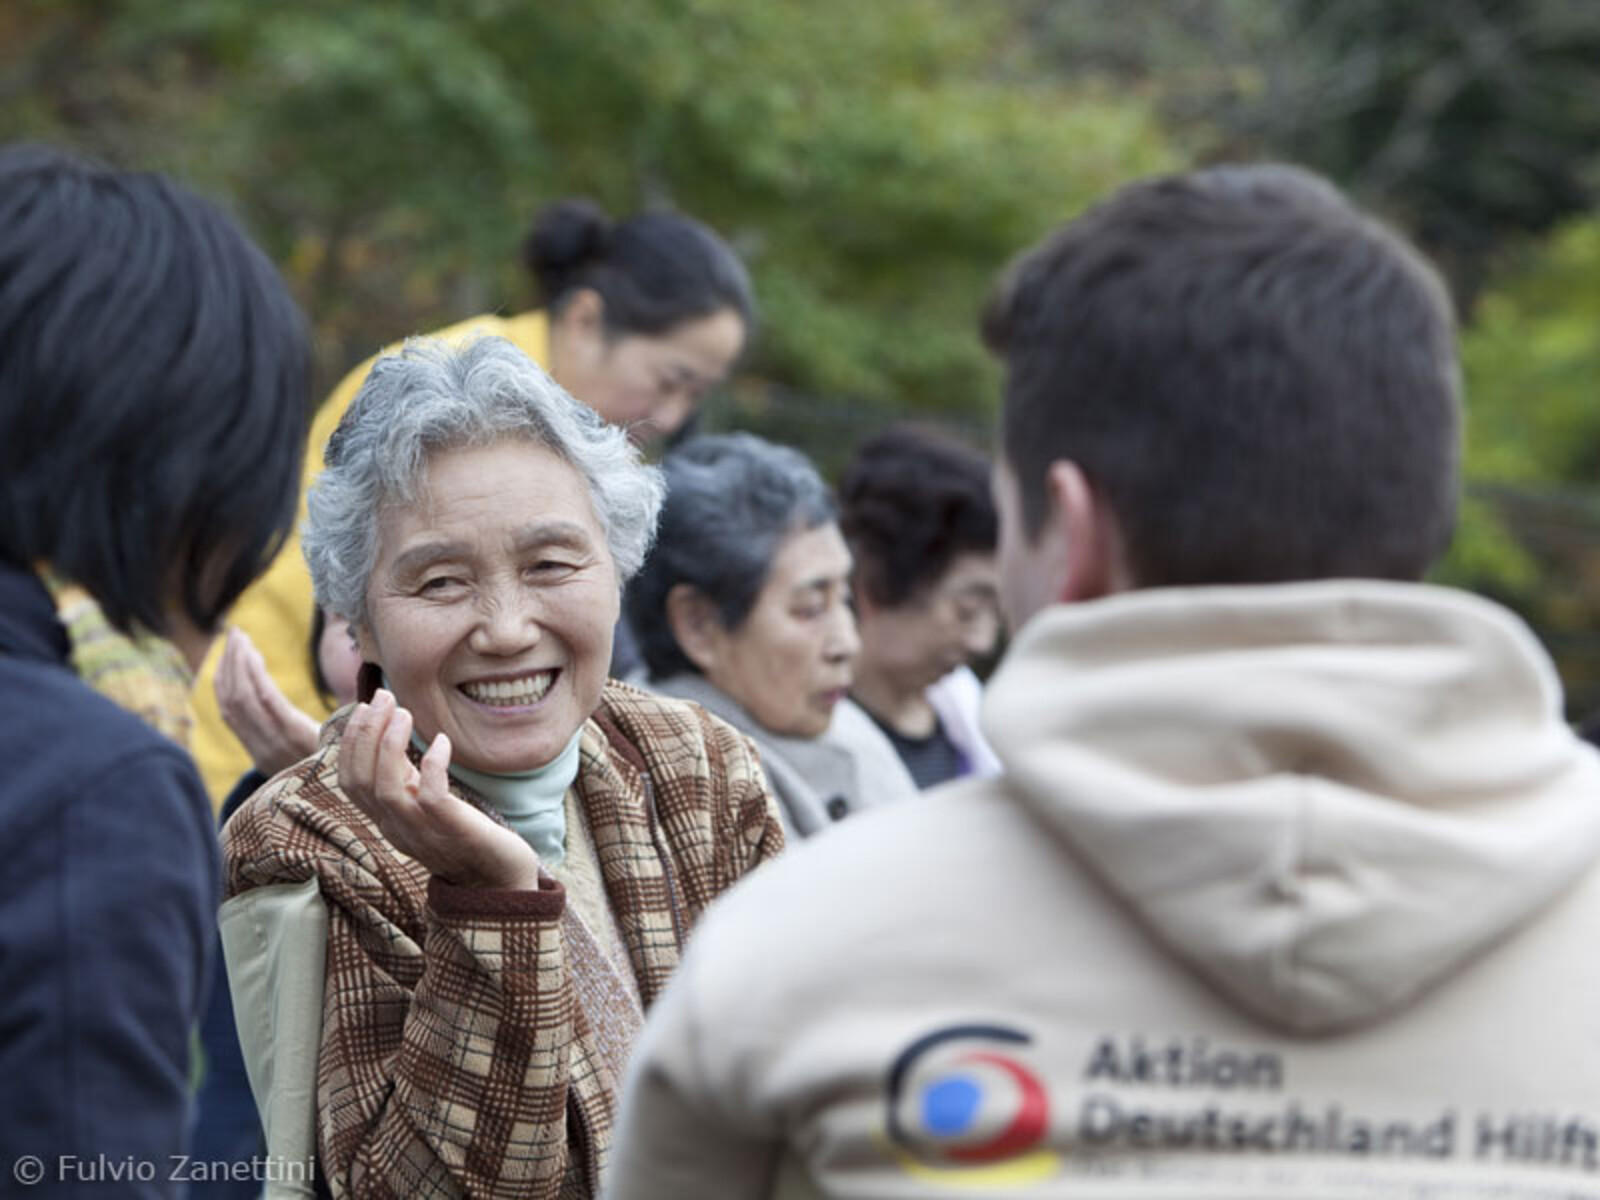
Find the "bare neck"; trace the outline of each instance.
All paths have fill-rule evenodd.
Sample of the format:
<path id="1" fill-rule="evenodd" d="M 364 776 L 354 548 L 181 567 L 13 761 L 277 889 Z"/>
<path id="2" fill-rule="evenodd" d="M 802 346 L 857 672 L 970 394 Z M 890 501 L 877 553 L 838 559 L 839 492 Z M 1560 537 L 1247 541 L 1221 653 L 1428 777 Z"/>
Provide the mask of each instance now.
<path id="1" fill-rule="evenodd" d="M 852 698 L 881 723 L 907 738 L 923 738 L 933 733 L 937 725 L 937 715 L 919 687 L 902 684 L 881 672 L 874 672 L 867 663 L 858 663 L 856 679 L 851 690 Z"/>

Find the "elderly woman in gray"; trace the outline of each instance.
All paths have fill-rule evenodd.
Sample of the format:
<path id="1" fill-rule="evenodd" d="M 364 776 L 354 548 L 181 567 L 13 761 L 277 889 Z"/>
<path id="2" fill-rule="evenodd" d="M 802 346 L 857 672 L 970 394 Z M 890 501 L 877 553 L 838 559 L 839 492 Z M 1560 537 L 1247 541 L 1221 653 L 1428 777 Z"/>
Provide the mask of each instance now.
<path id="1" fill-rule="evenodd" d="M 761 751 L 761 761 L 791 835 L 809 836 L 860 808 L 916 795 L 916 787 L 890 743 L 848 696 L 859 646 L 850 603 L 851 556 L 838 528 L 833 502 L 814 468 L 800 453 L 746 434 L 697 438 L 664 461 L 668 490 L 655 549 L 625 595 L 626 612 L 649 670 L 649 687 L 662 693 L 696 701 L 750 735 Z"/>
<path id="2" fill-rule="evenodd" d="M 318 752 L 265 785 L 227 826 L 224 939 L 247 1062 L 275 1162 L 314 1162 L 335 1195 L 591 1196 L 600 1186 L 618 1083 L 642 1015 L 672 972 L 689 928 L 715 896 L 782 846 L 781 825 L 746 740 L 705 712 L 606 679 L 622 583 L 637 569 L 654 532 L 662 485 L 619 430 L 604 424 L 508 342 L 486 338 L 460 349 L 424 340 L 378 362 L 327 446 L 327 468 L 313 489 L 304 544 L 320 605 L 351 622 L 364 659 L 359 702 L 329 719 Z"/>

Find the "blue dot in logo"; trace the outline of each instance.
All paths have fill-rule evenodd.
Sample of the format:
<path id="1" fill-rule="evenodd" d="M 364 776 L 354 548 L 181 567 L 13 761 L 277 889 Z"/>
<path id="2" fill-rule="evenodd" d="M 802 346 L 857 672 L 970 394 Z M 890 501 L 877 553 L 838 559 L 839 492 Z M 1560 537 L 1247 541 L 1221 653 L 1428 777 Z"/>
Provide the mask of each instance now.
<path id="1" fill-rule="evenodd" d="M 925 1088 L 922 1095 L 922 1112 L 924 1127 L 932 1134 L 946 1136 L 960 1134 L 970 1127 L 977 1113 L 982 1097 L 982 1090 L 972 1079 L 962 1076 L 953 1076 L 938 1081 Z"/>

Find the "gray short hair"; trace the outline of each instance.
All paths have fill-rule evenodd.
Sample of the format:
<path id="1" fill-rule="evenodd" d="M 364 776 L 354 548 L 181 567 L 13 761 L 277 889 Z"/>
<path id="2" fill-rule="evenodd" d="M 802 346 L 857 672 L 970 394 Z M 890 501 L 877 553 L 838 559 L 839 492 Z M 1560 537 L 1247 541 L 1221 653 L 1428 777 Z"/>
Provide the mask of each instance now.
<path id="1" fill-rule="evenodd" d="M 725 629 L 736 630 L 749 615 L 766 582 L 773 559 L 787 536 L 834 522 L 838 514 L 828 489 L 809 460 L 800 452 L 747 433 L 696 437 L 663 461 L 668 490 L 656 548 L 625 594 L 625 611 L 651 676 L 658 679 L 696 669 L 679 647 L 666 615 L 666 596 L 677 583 L 689 584 L 713 601 Z"/>
<path id="2" fill-rule="evenodd" d="M 430 456 L 444 450 L 519 438 L 544 447 L 572 465 L 584 477 L 621 583 L 638 571 L 652 543 L 663 494 L 661 472 L 644 464 L 623 430 L 608 424 L 562 389 L 540 366 L 505 339 L 486 336 L 461 346 L 430 337 L 407 340 L 402 351 L 379 358 L 327 444 L 326 467 L 312 487 L 303 545 L 319 605 L 357 625 L 365 623 L 367 586 L 378 555 L 378 519 L 384 504 L 416 502 Z"/>

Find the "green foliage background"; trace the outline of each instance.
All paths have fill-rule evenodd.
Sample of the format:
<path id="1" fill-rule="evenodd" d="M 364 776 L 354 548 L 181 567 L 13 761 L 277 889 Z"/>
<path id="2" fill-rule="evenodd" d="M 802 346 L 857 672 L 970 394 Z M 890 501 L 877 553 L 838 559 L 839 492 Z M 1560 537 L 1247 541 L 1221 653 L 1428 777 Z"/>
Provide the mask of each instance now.
<path id="1" fill-rule="evenodd" d="M 506 0 L 275 0 L 11 0 L 0 8 L 0 139 L 47 138 L 125 165 L 166 169 L 230 205 L 280 261 L 317 329 L 321 387 L 396 335 L 533 301 L 516 249 L 536 207 L 563 194 L 587 193 L 618 212 L 669 202 L 723 230 L 751 264 L 764 314 L 756 351 L 707 420 L 780 435 L 836 468 L 860 434 L 904 414 L 938 418 L 985 440 L 993 421 L 999 379 L 977 343 L 975 317 L 992 278 L 1011 255 L 1127 178 L 1218 159 L 1283 157 L 1321 168 L 1420 240 L 1447 271 L 1465 318 L 1463 361 L 1468 388 L 1467 493 L 1458 539 L 1439 577 L 1506 599 L 1556 647 L 1578 710 L 1600 705 L 1600 514 L 1593 490 L 1600 463 L 1600 7 L 1591 0 L 1463 0 L 1447 5 L 1345 0 L 593 0 L 577 4 Z"/>
<path id="2" fill-rule="evenodd" d="M 1178 164 L 1150 102 L 1091 83 L 1072 85 L 1031 66 L 1001 7 L 911 0 L 771 5 L 740 0 L 595 0 L 581 5 L 492 2 L 450 4 L 128 0 L 125 4 L 26 4 L 20 31 L 29 48 L 9 67 L 11 90 L 34 98 L 33 110 L 4 130 L 65 138 L 112 159 L 167 168 L 232 201 L 283 262 L 314 318 L 329 377 L 402 331 L 427 328 L 481 309 L 530 303 L 515 249 L 537 205 L 566 193 L 590 194 L 616 211 L 670 202 L 728 234 L 751 262 L 764 324 L 741 404 L 759 416 L 764 381 L 794 392 L 841 398 L 874 415 L 913 411 L 987 421 L 996 379 L 975 338 L 975 315 L 992 274 L 1012 253 L 1123 179 Z"/>
<path id="3" fill-rule="evenodd" d="M 1558 657 L 1575 715 L 1600 711 L 1600 275 L 1600 213 L 1591 212 L 1559 224 L 1548 237 L 1510 253 L 1474 308 L 1474 320 L 1463 340 L 1463 366 L 1469 403 L 1465 459 L 1468 494 L 1456 540 L 1440 578 L 1494 595 L 1526 615 Z"/>

